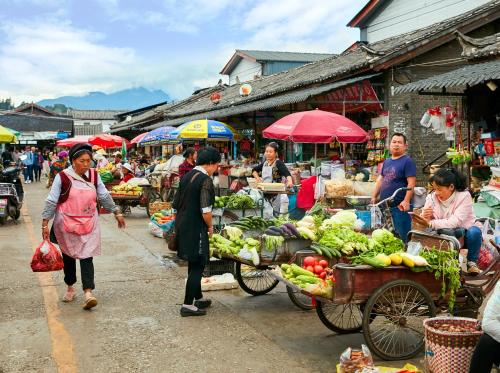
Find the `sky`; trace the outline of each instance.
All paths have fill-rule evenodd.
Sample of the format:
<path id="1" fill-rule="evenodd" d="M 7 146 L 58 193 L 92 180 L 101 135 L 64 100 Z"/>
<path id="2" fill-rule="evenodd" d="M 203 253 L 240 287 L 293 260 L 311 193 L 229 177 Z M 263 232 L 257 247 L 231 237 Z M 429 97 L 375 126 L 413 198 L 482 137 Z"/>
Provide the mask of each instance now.
<path id="1" fill-rule="evenodd" d="M 216 84 L 221 77 L 225 83 L 228 78 L 218 74 L 236 49 L 249 49 L 306 52 L 339 53 L 359 38 L 359 30 L 346 27 L 347 22 L 363 7 L 367 0 L 86 0 L 0 0 L 0 99 L 12 98 L 15 104 L 68 95 L 82 95 L 91 91 L 111 92 L 139 86 L 151 89 L 162 89 L 174 99 L 186 98 L 195 89 Z"/>

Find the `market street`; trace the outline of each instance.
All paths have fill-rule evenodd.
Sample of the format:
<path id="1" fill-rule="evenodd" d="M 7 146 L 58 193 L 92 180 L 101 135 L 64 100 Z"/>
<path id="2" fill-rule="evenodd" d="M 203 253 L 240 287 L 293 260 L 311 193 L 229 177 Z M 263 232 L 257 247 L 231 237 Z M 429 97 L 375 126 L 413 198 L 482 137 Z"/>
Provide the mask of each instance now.
<path id="1" fill-rule="evenodd" d="M 249 296 L 240 290 L 210 292 L 205 294 L 215 301 L 207 316 L 198 318 L 181 318 L 179 314 L 180 303 L 183 297 L 185 268 L 162 258 L 167 253 L 165 241 L 153 237 L 147 230 L 147 219 L 144 209 L 133 208 L 124 231 L 117 231 L 115 220 L 109 215 L 101 216 L 103 255 L 95 259 L 96 296 L 100 304 L 91 311 L 81 310 L 82 294 L 71 304 L 60 302 L 65 289 L 62 272 L 39 274 L 32 273 L 29 264 L 34 249 L 40 242 L 41 211 L 47 192 L 43 182 L 25 185 L 26 197 L 22 215 L 17 225 L 10 219 L 0 230 L 1 249 L 0 270 L 0 372 L 74 372 L 78 371 L 99 372 L 233 372 L 244 371 L 267 372 L 332 372 L 341 352 L 348 346 L 359 346 L 363 341 L 363 334 L 335 335 L 322 324 L 314 311 L 302 312 L 291 303 L 284 288 L 280 286 L 269 295 L 258 297 Z M 405 364 L 385 361 L 383 365 L 400 366 Z M 413 363 L 422 366 L 422 354 Z M 192 357 L 199 354 L 201 359 Z M 79 292 L 81 283 L 77 282 Z"/>

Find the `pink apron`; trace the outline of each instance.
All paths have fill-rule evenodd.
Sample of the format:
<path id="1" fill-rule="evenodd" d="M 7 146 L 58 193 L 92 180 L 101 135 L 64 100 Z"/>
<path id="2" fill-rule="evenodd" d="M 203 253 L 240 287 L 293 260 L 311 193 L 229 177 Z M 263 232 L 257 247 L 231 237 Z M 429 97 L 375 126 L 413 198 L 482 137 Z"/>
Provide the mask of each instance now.
<path id="1" fill-rule="evenodd" d="M 54 232 L 62 252 L 71 257 L 77 259 L 83 259 L 100 255 L 101 253 L 101 239 L 100 228 L 98 223 L 97 200 L 97 193 L 93 181 L 87 182 L 73 172 L 65 169 L 66 175 L 70 178 L 72 185 L 69 194 L 68 199 L 57 207 L 54 223 Z"/>

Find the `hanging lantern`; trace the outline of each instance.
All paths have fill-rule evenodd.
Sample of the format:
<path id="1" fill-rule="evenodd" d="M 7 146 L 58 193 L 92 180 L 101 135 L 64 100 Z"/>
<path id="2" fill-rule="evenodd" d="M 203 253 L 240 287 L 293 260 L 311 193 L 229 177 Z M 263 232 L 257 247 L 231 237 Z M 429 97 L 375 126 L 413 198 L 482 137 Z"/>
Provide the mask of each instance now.
<path id="1" fill-rule="evenodd" d="M 216 105 L 220 102 L 221 96 L 219 92 L 214 92 L 210 95 L 210 99 L 214 105 Z"/>

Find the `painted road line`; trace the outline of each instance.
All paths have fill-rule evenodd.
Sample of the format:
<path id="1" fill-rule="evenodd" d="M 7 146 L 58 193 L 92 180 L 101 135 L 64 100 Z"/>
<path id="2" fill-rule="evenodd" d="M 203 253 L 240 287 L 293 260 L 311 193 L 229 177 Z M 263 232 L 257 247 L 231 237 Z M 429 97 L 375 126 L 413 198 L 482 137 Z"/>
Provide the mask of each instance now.
<path id="1" fill-rule="evenodd" d="M 60 302 L 56 287 L 50 272 L 38 272 L 37 277 L 42 291 L 51 341 L 53 358 L 60 372 L 68 373 L 77 372 L 77 366 L 74 353 L 73 340 L 61 321 L 59 319 L 60 313 L 59 302 Z M 40 232 L 35 233 L 32 221 L 28 211 L 26 200 L 23 202 L 22 213 L 23 219 L 26 224 L 26 228 L 28 232 L 28 236 L 31 242 L 33 253 L 40 243 Z"/>

